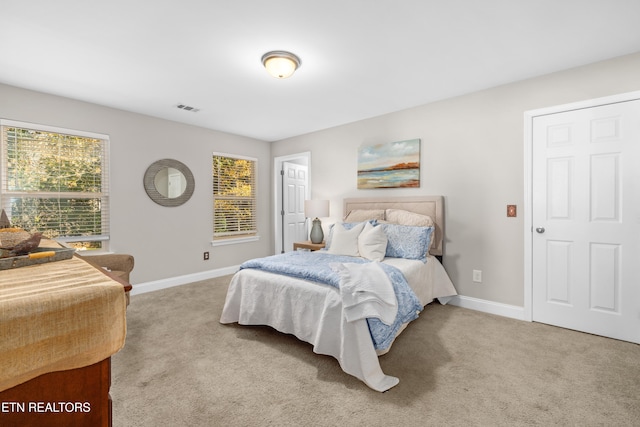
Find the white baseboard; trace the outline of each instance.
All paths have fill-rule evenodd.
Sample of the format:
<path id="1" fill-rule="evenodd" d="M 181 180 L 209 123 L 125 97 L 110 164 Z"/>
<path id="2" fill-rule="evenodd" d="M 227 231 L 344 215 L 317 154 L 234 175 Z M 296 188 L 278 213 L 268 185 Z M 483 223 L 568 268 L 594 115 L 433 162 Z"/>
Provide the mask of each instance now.
<path id="1" fill-rule="evenodd" d="M 224 268 L 159 280 L 135 284 L 130 293 L 131 296 L 187 284 L 209 279 L 233 274 L 238 271 L 239 266 L 232 266 Z M 524 307 L 514 306 L 506 304 L 464 296 L 458 295 L 449 300 L 448 304 L 460 307 L 519 320 L 525 320 L 524 311 Z"/>
<path id="2" fill-rule="evenodd" d="M 224 268 L 191 274 L 153 281 L 141 283 L 133 285 L 130 295 L 133 296 L 140 294 L 192 283 L 195 282 L 223 276 L 233 274 L 238 271 L 239 266 L 232 266 Z"/>
<path id="3" fill-rule="evenodd" d="M 456 306 L 492 314 L 519 320 L 525 320 L 524 311 L 524 307 L 516 306 L 470 297 L 457 295 L 457 296 L 452 298 L 449 304 Z"/>

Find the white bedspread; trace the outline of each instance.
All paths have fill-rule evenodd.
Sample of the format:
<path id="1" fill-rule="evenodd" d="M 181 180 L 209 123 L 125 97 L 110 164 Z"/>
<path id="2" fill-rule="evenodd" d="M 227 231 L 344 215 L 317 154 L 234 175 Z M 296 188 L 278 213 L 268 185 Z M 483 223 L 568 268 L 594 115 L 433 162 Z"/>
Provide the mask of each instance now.
<path id="1" fill-rule="evenodd" d="M 281 332 L 292 334 L 298 338 L 313 345 L 314 352 L 332 356 L 338 360 L 343 371 L 358 378 L 374 390 L 383 392 L 398 384 L 399 378 L 383 374 L 369 331 L 366 319 L 359 319 L 348 323 L 344 315 L 342 299 L 339 290 L 331 286 L 251 269 L 244 269 L 235 274 L 229 286 L 220 322 L 247 325 L 268 325 Z M 430 258 L 428 266 L 419 261 L 406 261 L 385 260 L 403 271 L 407 280 L 422 303 L 426 304 L 435 298 L 441 298 L 456 295 L 456 291 L 440 263 L 434 258 Z"/>

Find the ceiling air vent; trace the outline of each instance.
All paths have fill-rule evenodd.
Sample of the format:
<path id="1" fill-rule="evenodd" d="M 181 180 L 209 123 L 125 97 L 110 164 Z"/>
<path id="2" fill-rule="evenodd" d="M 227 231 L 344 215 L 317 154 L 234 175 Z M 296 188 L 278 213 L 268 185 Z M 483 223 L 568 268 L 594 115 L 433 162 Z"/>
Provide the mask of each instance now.
<path id="1" fill-rule="evenodd" d="M 176 106 L 178 107 L 176 108 L 181 109 L 186 111 L 195 112 L 193 113 L 200 111 L 199 109 L 194 107 L 183 104 L 180 104 Z"/>

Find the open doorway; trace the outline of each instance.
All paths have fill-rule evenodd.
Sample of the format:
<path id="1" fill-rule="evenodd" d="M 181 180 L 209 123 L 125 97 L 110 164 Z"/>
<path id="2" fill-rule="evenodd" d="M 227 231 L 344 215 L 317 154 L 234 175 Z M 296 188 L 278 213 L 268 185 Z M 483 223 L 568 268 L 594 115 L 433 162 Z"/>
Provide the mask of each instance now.
<path id="1" fill-rule="evenodd" d="M 292 241 L 305 240 L 307 232 L 306 223 L 303 212 L 305 200 L 310 198 L 310 178 L 311 152 L 305 152 L 286 156 L 274 157 L 274 231 L 274 253 L 280 253 L 289 251 L 293 249 Z"/>

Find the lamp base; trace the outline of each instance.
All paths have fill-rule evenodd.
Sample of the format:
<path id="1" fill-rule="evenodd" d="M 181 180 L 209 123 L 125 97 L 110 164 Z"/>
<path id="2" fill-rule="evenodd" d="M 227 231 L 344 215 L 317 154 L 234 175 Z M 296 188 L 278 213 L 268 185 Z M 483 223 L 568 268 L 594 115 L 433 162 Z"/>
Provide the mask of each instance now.
<path id="1" fill-rule="evenodd" d="M 317 218 L 315 218 L 312 223 L 313 223 L 312 228 L 310 234 L 310 238 L 311 242 L 315 244 L 322 243 L 322 242 L 324 238 L 324 234 L 321 225 L 321 221 Z"/>

